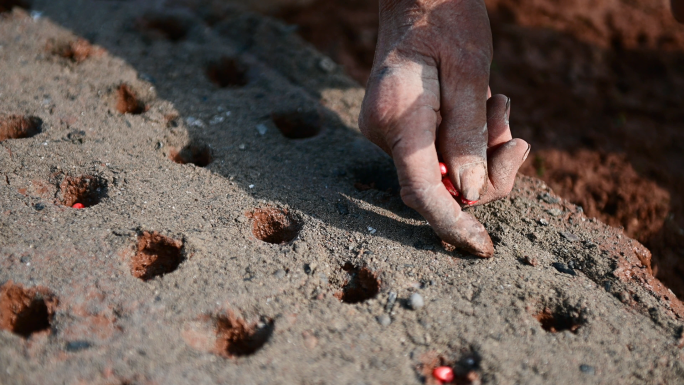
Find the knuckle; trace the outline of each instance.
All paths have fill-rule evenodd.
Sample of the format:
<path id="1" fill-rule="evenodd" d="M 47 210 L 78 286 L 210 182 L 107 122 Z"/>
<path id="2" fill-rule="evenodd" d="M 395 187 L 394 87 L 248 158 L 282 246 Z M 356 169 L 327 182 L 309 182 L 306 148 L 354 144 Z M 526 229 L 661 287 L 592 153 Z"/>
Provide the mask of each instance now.
<path id="1" fill-rule="evenodd" d="M 424 182 L 416 182 L 408 184 L 402 185 L 400 194 L 403 202 L 408 206 L 419 211 L 430 206 L 432 202 L 433 198 L 432 190 L 428 184 Z"/>

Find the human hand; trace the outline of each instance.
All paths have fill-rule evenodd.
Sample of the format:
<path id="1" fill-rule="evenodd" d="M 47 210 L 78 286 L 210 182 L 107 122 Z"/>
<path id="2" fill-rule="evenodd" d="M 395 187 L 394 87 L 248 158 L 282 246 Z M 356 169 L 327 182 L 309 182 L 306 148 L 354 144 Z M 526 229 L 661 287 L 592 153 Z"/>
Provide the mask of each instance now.
<path id="1" fill-rule="evenodd" d="M 393 157 L 398 173 L 403 201 L 423 215 L 441 239 L 459 248 L 481 257 L 491 257 L 494 252 L 492 242 L 482 225 L 471 215 L 464 212 L 442 184 L 438 162 L 438 150 L 449 170 L 450 180 L 464 199 L 483 203 L 503 197 L 510 192 L 517 171 L 529 152 L 529 146 L 521 139 L 512 139 L 508 123 L 509 99 L 503 96 L 495 96 L 488 101 L 489 68 L 492 55 L 491 33 L 484 2 L 479 0 L 381 0 L 380 27 L 374 64 L 359 120 L 360 127 L 365 136 Z"/>

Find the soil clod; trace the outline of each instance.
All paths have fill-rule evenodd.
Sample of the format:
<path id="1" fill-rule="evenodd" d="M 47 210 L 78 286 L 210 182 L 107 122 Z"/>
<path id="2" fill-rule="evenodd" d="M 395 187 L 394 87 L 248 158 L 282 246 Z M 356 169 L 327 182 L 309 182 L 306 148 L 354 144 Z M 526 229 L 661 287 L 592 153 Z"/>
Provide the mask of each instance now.
<path id="1" fill-rule="evenodd" d="M 216 338 L 215 353 L 224 357 L 233 358 L 252 355 L 264 346 L 270 338 L 274 330 L 274 322 L 270 320 L 260 326 L 256 323 L 249 324 L 243 319 L 237 317 L 231 311 L 226 314 L 215 317 L 217 340 Z"/>
<path id="2" fill-rule="evenodd" d="M 571 315 L 561 311 L 553 311 L 547 307 L 544 310 L 536 314 L 535 317 L 540 323 L 543 329 L 548 332 L 555 333 L 567 330 L 575 334 L 582 324 L 580 319 Z"/>
<path id="3" fill-rule="evenodd" d="M 247 216 L 253 219 L 252 231 L 256 238 L 268 243 L 279 244 L 285 244 L 290 242 L 296 238 L 301 228 L 301 225 L 298 219 L 287 211 L 274 208 L 261 208 L 254 211 Z"/>
<path id="4" fill-rule="evenodd" d="M 0 290 L 0 329 L 10 331 L 25 338 L 29 337 L 34 333 L 49 330 L 55 308 L 58 301 L 47 289 L 38 287 L 25 289 L 21 285 L 8 281 Z"/>
<path id="5" fill-rule="evenodd" d="M 80 38 L 70 42 L 63 42 L 49 41 L 46 46 L 46 49 L 53 54 L 72 61 L 76 63 L 80 63 L 93 56 L 101 55 L 103 51 L 101 48 L 97 48 L 92 45 L 85 39 Z"/>
<path id="6" fill-rule="evenodd" d="M 246 75 L 246 70 L 242 64 L 233 58 L 223 57 L 217 61 L 209 63 L 206 68 L 206 75 L 211 82 L 222 88 L 235 87 L 240 87 L 244 86 L 248 83 L 248 79 Z"/>
<path id="7" fill-rule="evenodd" d="M 322 123 L 319 112 L 314 110 L 308 111 L 293 111 L 272 113 L 272 121 L 284 136 L 290 139 L 303 139 L 312 137 L 318 135 L 320 132 Z"/>
<path id="8" fill-rule="evenodd" d="M 101 178 L 94 176 L 87 175 L 78 177 L 66 177 L 60 185 L 61 204 L 65 206 L 72 207 L 77 203 L 81 204 L 83 208 L 97 205 L 100 201 L 102 197 L 106 195 L 106 182 Z"/>
<path id="9" fill-rule="evenodd" d="M 181 164 L 193 164 L 199 167 L 207 167 L 213 160 L 212 152 L 210 147 L 206 145 L 188 145 L 179 150 L 171 150 L 169 157 L 174 162 Z"/>
<path id="10" fill-rule="evenodd" d="M 138 99 L 134 91 L 126 84 L 121 84 L 117 91 L 117 98 L 116 109 L 119 113 L 124 114 L 140 114 L 146 111 L 146 108 L 143 102 Z"/>
<path id="11" fill-rule="evenodd" d="M 130 264 L 132 275 L 145 281 L 175 271 L 183 259 L 182 252 L 183 242 L 162 235 L 156 232 L 145 232 L 138 236 L 137 251 L 133 257 Z"/>
<path id="12" fill-rule="evenodd" d="M 353 304 L 363 302 L 369 299 L 375 298 L 379 292 L 380 288 L 380 282 L 374 273 L 373 273 L 367 268 L 358 268 L 348 262 L 341 268 L 349 274 L 349 278 L 341 291 L 335 294 L 335 297 L 345 303 Z"/>
<path id="13" fill-rule="evenodd" d="M 10 115 L 6 115 L 0 114 L 0 142 L 9 139 L 15 139 L 28 138 L 36 135 L 41 132 L 41 127 L 42 123 L 41 119 L 32 116 Z"/>

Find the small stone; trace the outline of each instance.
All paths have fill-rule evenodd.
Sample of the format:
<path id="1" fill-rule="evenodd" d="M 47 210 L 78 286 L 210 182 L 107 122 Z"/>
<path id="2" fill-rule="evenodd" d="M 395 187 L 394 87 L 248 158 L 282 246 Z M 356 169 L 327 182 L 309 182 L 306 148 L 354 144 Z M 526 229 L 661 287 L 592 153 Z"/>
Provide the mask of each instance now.
<path id="1" fill-rule="evenodd" d="M 302 333 L 304 346 L 305 345 L 308 349 L 313 349 L 317 346 L 318 340 L 312 333 L 306 331 Z"/>
<path id="2" fill-rule="evenodd" d="M 371 234 L 375 234 L 377 231 L 378 230 L 372 227 L 368 226 L 367 228 L 370 233 Z"/>
<path id="3" fill-rule="evenodd" d="M 565 264 L 563 263 L 555 262 L 551 265 L 559 272 L 575 276 L 576 272 Z"/>
<path id="4" fill-rule="evenodd" d="M 285 277 L 286 275 L 286 271 L 283 269 L 278 269 L 274 274 L 275 277 L 279 279 L 281 279 Z"/>
<path id="5" fill-rule="evenodd" d="M 392 310 L 397 298 L 397 293 L 393 291 L 391 291 L 388 296 L 387 304 L 386 305 L 385 309 L 388 313 L 389 312 Z"/>
<path id="6" fill-rule="evenodd" d="M 540 225 L 547 226 L 549 225 L 549 223 L 546 219 L 542 218 L 540 219 L 538 220 L 540 221 L 538 221 Z"/>
<path id="7" fill-rule="evenodd" d="M 326 73 L 330 73 L 335 69 L 336 65 L 334 61 L 327 57 L 323 57 L 319 62 L 318 65 L 320 69 Z"/>
<path id="8" fill-rule="evenodd" d="M 581 364 L 579 368 L 580 368 L 580 371 L 586 374 L 590 375 L 594 375 L 595 373 L 595 368 L 596 367 L 585 364 Z"/>
<path id="9" fill-rule="evenodd" d="M 533 266 L 537 266 L 538 262 L 536 258 L 528 256 L 524 256 L 522 259 L 523 262 L 528 265 Z"/>
<path id="10" fill-rule="evenodd" d="M 547 210 L 548 213 L 553 216 L 559 216 L 564 212 L 561 210 L 556 208 L 552 208 L 552 209 Z"/>
<path id="11" fill-rule="evenodd" d="M 70 352 L 76 352 L 78 351 L 87 349 L 91 347 L 92 345 L 90 342 L 81 340 L 76 340 L 78 341 L 71 341 L 66 343 L 65 349 Z"/>
<path id="12" fill-rule="evenodd" d="M 580 240 L 580 238 L 576 235 L 570 232 L 564 231 L 560 231 L 559 233 L 562 237 L 571 242 L 576 242 Z"/>
<path id="13" fill-rule="evenodd" d="M 414 310 L 418 310 L 424 306 L 424 301 L 423 297 L 419 294 L 418 293 L 414 293 L 410 296 L 409 301 L 409 307 Z"/>
<path id="14" fill-rule="evenodd" d="M 266 125 L 264 124 L 258 124 L 256 127 L 257 130 L 260 135 L 265 135 L 268 129 Z"/>
<path id="15" fill-rule="evenodd" d="M 554 197 L 547 192 L 544 192 L 538 196 L 539 199 L 547 203 L 551 204 L 555 204 L 560 202 L 560 200 L 558 198 Z"/>
<path id="16" fill-rule="evenodd" d="M 44 209 L 45 207 L 45 205 L 41 203 L 36 203 L 34 206 L 35 210 L 40 211 Z"/>
<path id="17" fill-rule="evenodd" d="M 239 146 L 238 144 L 238 149 L 240 150 L 244 150 L 246 149 L 246 145 L 244 144 L 240 144 Z"/>
<path id="18" fill-rule="evenodd" d="M 382 326 L 385 327 L 390 325 L 392 321 L 390 316 L 388 314 L 384 314 L 384 313 L 376 317 L 377 322 Z"/>

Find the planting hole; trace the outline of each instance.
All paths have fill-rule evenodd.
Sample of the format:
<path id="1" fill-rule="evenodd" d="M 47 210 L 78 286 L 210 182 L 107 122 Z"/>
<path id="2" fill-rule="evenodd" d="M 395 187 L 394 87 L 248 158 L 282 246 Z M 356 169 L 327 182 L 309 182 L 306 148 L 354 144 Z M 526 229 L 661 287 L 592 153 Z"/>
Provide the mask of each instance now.
<path id="1" fill-rule="evenodd" d="M 56 305 L 57 305 L 57 299 L 49 293 L 47 289 L 41 288 L 34 288 L 24 289 L 21 285 L 8 281 L 0 290 L 0 329 L 7 330 L 23 337 L 27 338 L 34 333 L 50 329 L 50 326 Z"/>
<path id="2" fill-rule="evenodd" d="M 41 132 L 41 128 L 42 122 L 39 118 L 31 116 L 9 115 L 4 115 L 0 114 L 0 142 L 9 139 L 13 139 L 28 138 L 36 135 Z"/>
<path id="3" fill-rule="evenodd" d="M 280 244 L 285 244 L 293 240 L 298 234 L 301 228 L 301 224 L 293 215 L 289 214 L 287 210 L 282 210 L 274 208 L 263 208 L 255 210 L 247 216 L 253 218 L 253 234 L 259 239 L 267 243 Z"/>
<path id="4" fill-rule="evenodd" d="M 321 118 L 318 111 L 311 111 L 295 111 L 272 114 L 272 119 L 275 125 L 285 137 L 292 139 L 303 139 L 315 136 L 321 131 Z"/>
<path id="5" fill-rule="evenodd" d="M 213 160 L 213 159 L 210 147 L 203 145 L 187 145 L 179 151 L 174 149 L 170 150 L 169 158 L 175 162 L 181 164 L 193 164 L 200 167 L 207 167 Z"/>
<path id="6" fill-rule="evenodd" d="M 53 41 L 48 42 L 46 49 L 55 55 L 68 59 L 76 63 L 80 63 L 92 56 L 101 54 L 103 50 L 95 47 L 86 40 L 80 38 L 71 42 L 64 42 L 60 43 Z"/>
<path id="7" fill-rule="evenodd" d="M 23 0 L 0 0 L 0 13 L 11 12 L 11 10 L 15 7 L 23 8 L 25 9 L 29 9 L 31 4 L 27 1 Z"/>
<path id="8" fill-rule="evenodd" d="M 356 303 L 360 303 L 372 298 L 376 297 L 380 289 L 380 282 L 375 275 L 368 268 L 358 268 L 348 262 L 341 268 L 349 274 L 349 278 L 343 287 L 341 291 L 335 294 L 335 297 L 343 302 L 352 304 Z"/>
<path id="9" fill-rule="evenodd" d="M 175 271 L 183 259 L 182 252 L 183 242 L 162 235 L 156 232 L 145 232 L 138 236 L 137 249 L 136 253 L 133 257 L 130 264 L 132 275 L 145 281 Z"/>
<path id="10" fill-rule="evenodd" d="M 219 60 L 208 64 L 206 70 L 206 75 L 210 81 L 222 88 L 233 87 L 240 87 L 246 85 L 248 81 L 247 80 L 246 71 L 243 65 L 233 58 L 224 57 Z"/>
<path id="11" fill-rule="evenodd" d="M 79 203 L 86 207 L 94 206 L 100 202 L 101 197 L 105 196 L 106 192 L 106 182 L 98 177 L 89 175 L 77 177 L 66 177 L 62 182 L 60 186 L 61 204 L 65 206 L 71 207 L 75 204 Z"/>
<path id="12" fill-rule="evenodd" d="M 269 320 L 265 323 L 256 323 L 249 324 L 244 320 L 235 316 L 232 312 L 228 312 L 228 314 L 215 317 L 216 329 L 216 339 L 215 352 L 221 356 L 232 358 L 252 355 L 265 345 L 270 338 L 274 330 L 273 320 Z"/>
<path id="13" fill-rule="evenodd" d="M 536 314 L 535 317 L 540 323 L 543 329 L 548 332 L 555 333 L 567 330 L 573 333 L 576 333 L 582 323 L 578 315 L 574 316 L 560 311 L 552 312 L 549 308 L 545 308 L 544 310 Z"/>
<path id="14" fill-rule="evenodd" d="M 121 84 L 117 91 L 117 98 L 116 109 L 119 113 L 124 114 L 140 114 L 146 111 L 145 105 L 139 100 L 133 90 L 126 84 Z"/>
<path id="15" fill-rule="evenodd" d="M 178 17 L 170 15 L 157 15 L 149 14 L 141 18 L 138 22 L 139 27 L 152 32 L 158 34 L 162 37 L 174 42 L 177 42 L 184 39 L 187 35 L 188 31 L 188 25 Z"/>

